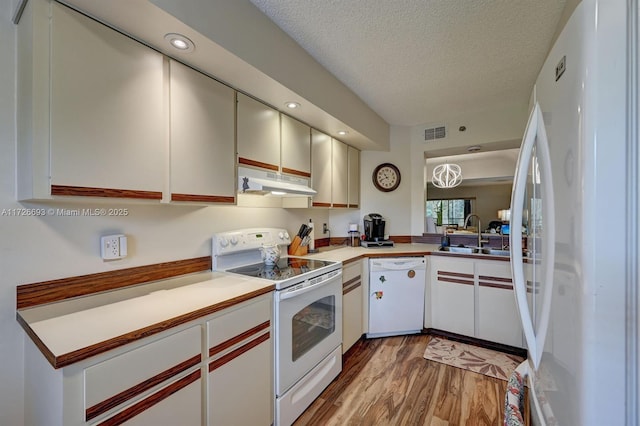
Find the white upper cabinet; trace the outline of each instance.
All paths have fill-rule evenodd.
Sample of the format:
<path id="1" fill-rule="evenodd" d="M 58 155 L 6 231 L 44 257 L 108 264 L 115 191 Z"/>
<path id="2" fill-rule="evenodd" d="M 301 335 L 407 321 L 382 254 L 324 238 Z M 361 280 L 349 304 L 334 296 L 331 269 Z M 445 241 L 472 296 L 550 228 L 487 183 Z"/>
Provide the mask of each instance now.
<path id="1" fill-rule="evenodd" d="M 355 148 L 349 146 L 348 149 L 348 208 L 359 208 L 360 190 L 360 151 Z"/>
<path id="2" fill-rule="evenodd" d="M 308 178 L 311 177 L 311 142 L 310 127 L 284 114 L 281 114 L 281 172 Z"/>
<path id="3" fill-rule="evenodd" d="M 171 201 L 183 201 L 217 203 L 235 203 L 235 133 L 234 122 L 235 94 L 234 90 L 174 60 L 170 60 L 170 111 L 171 135 L 170 151 Z"/>
<path id="4" fill-rule="evenodd" d="M 312 188 L 318 192 L 312 197 L 312 206 L 319 207 L 331 207 L 332 193 L 331 195 L 332 169 L 332 138 L 329 136 L 314 129 L 311 130 L 312 139 L 311 144 L 312 154 Z"/>
<path id="5" fill-rule="evenodd" d="M 28 3 L 18 28 L 19 123 L 18 166 L 19 170 L 18 199 L 46 199 L 54 195 L 89 196 L 162 199 L 167 137 L 165 127 L 163 88 L 163 55 L 56 2 L 33 0 Z"/>
<path id="6" fill-rule="evenodd" d="M 341 208 L 352 207 L 357 208 L 359 204 L 359 151 L 319 131 L 312 129 L 312 186 L 317 192 L 312 201 L 312 207 L 326 207 Z"/>
<path id="7" fill-rule="evenodd" d="M 264 104 L 241 93 L 237 93 L 237 139 L 238 163 L 276 171 L 280 171 L 280 113 Z"/>
<path id="8" fill-rule="evenodd" d="M 342 142 L 332 138 L 332 207 L 346 208 L 348 204 L 348 146 Z"/>

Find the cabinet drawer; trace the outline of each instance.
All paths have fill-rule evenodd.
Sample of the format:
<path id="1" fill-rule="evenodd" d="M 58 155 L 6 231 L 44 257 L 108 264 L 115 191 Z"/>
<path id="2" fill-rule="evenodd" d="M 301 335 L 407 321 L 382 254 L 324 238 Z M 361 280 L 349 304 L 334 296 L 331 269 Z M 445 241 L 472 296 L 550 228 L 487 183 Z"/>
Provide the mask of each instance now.
<path id="1" fill-rule="evenodd" d="M 219 355 L 240 344 L 247 341 L 263 335 L 267 331 L 271 330 L 272 295 L 268 294 L 246 305 L 239 305 L 239 309 L 233 310 L 211 320 L 207 321 L 207 331 L 208 339 L 207 350 L 210 357 Z"/>
<path id="2" fill-rule="evenodd" d="M 197 325 L 112 358 L 88 368 L 84 371 L 85 389 L 85 414 L 88 421 L 124 403 L 128 402 L 145 393 L 156 386 L 197 365 L 201 362 L 201 326 Z"/>
<path id="3" fill-rule="evenodd" d="M 343 266 L 342 275 L 342 280 L 344 284 L 356 278 L 357 277 L 361 277 L 362 271 L 362 260 L 357 261 Z"/>
<path id="4" fill-rule="evenodd" d="M 476 268 L 480 281 L 486 280 L 491 281 L 493 280 L 498 281 L 502 281 L 506 279 L 511 283 L 512 274 L 510 262 L 494 261 L 476 261 Z"/>
<path id="5" fill-rule="evenodd" d="M 155 393 L 127 407 L 108 418 L 100 421 L 96 426 L 108 426 L 124 424 L 128 426 L 166 425 L 197 426 L 202 425 L 202 387 L 200 379 L 201 370 L 196 370 L 190 374 L 177 380 Z"/>

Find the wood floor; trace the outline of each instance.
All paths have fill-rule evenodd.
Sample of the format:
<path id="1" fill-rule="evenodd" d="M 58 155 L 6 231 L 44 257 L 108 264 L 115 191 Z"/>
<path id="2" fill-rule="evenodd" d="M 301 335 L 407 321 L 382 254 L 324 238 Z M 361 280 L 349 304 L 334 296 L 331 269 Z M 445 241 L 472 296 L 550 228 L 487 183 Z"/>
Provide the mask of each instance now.
<path id="1" fill-rule="evenodd" d="M 428 339 L 428 335 L 411 335 L 359 341 L 346 355 L 343 371 L 293 425 L 312 425 L 432 425 L 437 426 L 460 425 L 503 425 L 503 403 L 507 382 L 424 359 L 423 355 Z"/>

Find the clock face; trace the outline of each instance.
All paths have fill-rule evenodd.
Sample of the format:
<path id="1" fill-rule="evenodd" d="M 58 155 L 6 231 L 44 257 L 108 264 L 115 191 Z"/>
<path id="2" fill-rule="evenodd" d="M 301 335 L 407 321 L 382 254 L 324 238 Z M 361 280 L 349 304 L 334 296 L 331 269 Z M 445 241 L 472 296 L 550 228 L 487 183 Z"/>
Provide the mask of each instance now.
<path id="1" fill-rule="evenodd" d="M 390 163 L 384 163 L 377 166 L 373 173 L 373 182 L 377 189 L 384 192 L 389 192 L 395 190 L 399 186 L 401 178 L 399 170 L 396 166 Z"/>

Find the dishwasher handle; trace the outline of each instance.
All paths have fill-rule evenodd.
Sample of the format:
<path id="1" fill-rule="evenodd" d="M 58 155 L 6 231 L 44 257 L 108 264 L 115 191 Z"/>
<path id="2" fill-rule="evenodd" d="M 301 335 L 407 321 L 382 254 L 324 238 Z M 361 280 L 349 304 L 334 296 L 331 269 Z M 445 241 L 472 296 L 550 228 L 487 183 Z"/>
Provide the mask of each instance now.
<path id="1" fill-rule="evenodd" d="M 420 258 L 416 259 L 401 259 L 393 260 L 389 259 L 383 260 L 371 260 L 371 271 L 382 271 L 386 270 L 393 271 L 413 269 L 426 269 L 426 264 L 424 258 Z"/>

